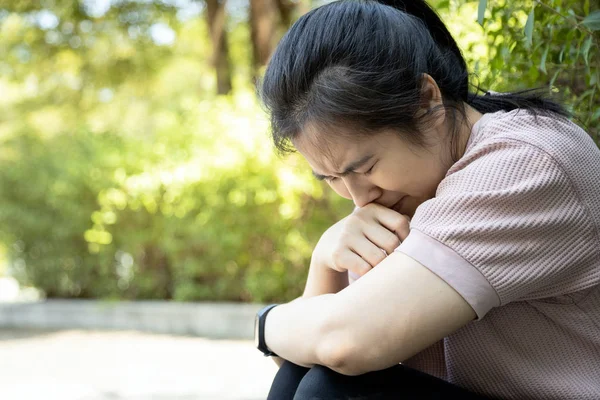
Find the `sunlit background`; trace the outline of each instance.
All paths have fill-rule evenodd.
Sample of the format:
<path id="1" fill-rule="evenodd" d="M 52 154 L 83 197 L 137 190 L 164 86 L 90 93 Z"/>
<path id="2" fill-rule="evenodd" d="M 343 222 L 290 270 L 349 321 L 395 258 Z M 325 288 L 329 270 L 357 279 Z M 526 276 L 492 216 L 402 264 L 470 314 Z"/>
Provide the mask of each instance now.
<path id="1" fill-rule="evenodd" d="M 304 13 L 328 0 L 0 0 L 0 302 L 28 302 L 46 299 L 150 300 L 264 303 L 288 301 L 301 295 L 313 246 L 327 227 L 350 212 L 352 205 L 312 178 L 309 168 L 298 156 L 277 157 L 270 142 L 267 119 L 257 100 L 255 86 L 274 47 L 289 25 Z M 473 73 L 473 83 L 486 90 L 505 91 L 546 85 L 577 115 L 577 121 L 597 140 L 600 115 L 600 60 L 599 49 L 600 15 L 597 2 L 584 0 L 493 1 L 431 0 L 460 45 Z M 13 330 L 0 336 L 0 354 L 9 355 L 18 340 L 24 351 L 34 349 L 39 338 Z M 108 398 L 202 398 L 155 388 L 140 392 L 129 390 Z M 219 360 L 218 345 L 237 355 L 226 343 L 203 341 Z M 172 346 L 181 346 L 201 346 L 191 339 L 173 338 Z M 124 343 L 159 339 L 132 335 Z M 70 398 L 98 398 L 84 390 Z M 232 389 L 227 398 L 244 398 L 244 394 Z M 157 359 L 156 374 L 167 367 Z M 252 347 L 244 342 L 243 353 Z"/>

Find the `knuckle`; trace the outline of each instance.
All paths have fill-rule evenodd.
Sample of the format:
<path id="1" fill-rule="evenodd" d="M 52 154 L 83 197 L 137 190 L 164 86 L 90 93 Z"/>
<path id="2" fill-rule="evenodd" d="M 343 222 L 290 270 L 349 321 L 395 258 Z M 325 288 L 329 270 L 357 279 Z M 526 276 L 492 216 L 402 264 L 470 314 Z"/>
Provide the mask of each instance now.
<path id="1" fill-rule="evenodd" d="M 352 216 L 354 217 L 349 220 L 349 223 L 351 223 L 354 225 L 362 223 L 368 220 L 369 218 L 368 213 L 367 213 L 361 209 L 355 214 Z"/>
<path id="2" fill-rule="evenodd" d="M 335 247 L 332 253 L 332 258 L 334 262 L 334 264 L 339 265 L 342 261 L 343 263 L 344 257 L 345 249 L 342 247 Z"/>
<path id="3" fill-rule="evenodd" d="M 345 270 L 347 268 L 344 268 L 344 263 L 339 261 L 340 260 L 334 260 L 332 267 L 333 270 L 340 271 L 340 272 Z"/>
<path id="4" fill-rule="evenodd" d="M 370 203 L 356 210 L 352 213 L 352 215 L 355 220 L 362 221 L 368 221 L 372 219 L 373 219 L 373 214 L 377 212 L 378 210 L 378 205 L 374 203 Z"/>
<path id="5" fill-rule="evenodd" d="M 365 274 L 371 270 L 371 266 L 366 262 L 362 261 L 364 262 L 357 262 L 357 263 L 354 268 L 355 268 L 356 273 L 360 275 L 361 276 Z"/>
<path id="6" fill-rule="evenodd" d="M 387 256 L 387 251 L 382 251 L 382 249 L 378 249 L 377 254 L 377 262 L 378 264 L 384 260 Z"/>
<path id="7" fill-rule="evenodd" d="M 351 256 L 353 257 L 348 257 L 345 264 L 344 265 L 344 269 L 346 269 L 354 272 L 360 275 L 364 274 L 365 270 L 365 264 L 366 264 L 359 256 L 355 255 Z"/>
<path id="8" fill-rule="evenodd" d="M 385 259 L 385 254 L 381 251 L 378 249 L 376 250 L 371 250 L 368 259 L 369 265 L 370 263 L 372 267 L 378 264 Z"/>
<path id="9" fill-rule="evenodd" d="M 348 244 L 352 242 L 352 239 L 354 235 L 350 230 L 343 230 L 340 235 L 338 245 L 337 247 L 342 248 L 344 248 L 348 246 Z"/>
<path id="10" fill-rule="evenodd" d="M 380 204 L 373 202 L 371 202 L 362 207 L 362 209 L 369 210 L 374 210 L 378 209 L 382 207 Z"/>
<path id="11" fill-rule="evenodd" d="M 406 217 L 402 216 L 403 215 L 398 215 L 396 219 L 395 224 L 396 228 L 401 229 L 408 229 L 409 227 L 409 222 Z"/>
<path id="12" fill-rule="evenodd" d="M 390 236 L 385 245 L 385 250 L 389 253 L 390 253 L 396 249 L 400 244 L 401 243 L 399 238 L 398 237 L 394 235 L 395 236 Z"/>

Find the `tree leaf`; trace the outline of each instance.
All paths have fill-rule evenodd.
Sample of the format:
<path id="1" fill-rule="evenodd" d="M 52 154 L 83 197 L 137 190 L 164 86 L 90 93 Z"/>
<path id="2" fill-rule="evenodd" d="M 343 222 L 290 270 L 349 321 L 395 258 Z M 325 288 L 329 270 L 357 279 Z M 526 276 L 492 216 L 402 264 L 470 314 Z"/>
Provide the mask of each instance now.
<path id="1" fill-rule="evenodd" d="M 582 50 L 584 49 L 585 41 L 586 37 L 582 35 L 577 46 L 577 50 L 574 59 L 577 60 L 581 54 Z"/>
<path id="2" fill-rule="evenodd" d="M 551 86 L 552 87 L 558 76 L 563 70 L 564 69 L 560 68 L 558 69 L 557 69 L 550 81 L 549 86 Z"/>
<path id="3" fill-rule="evenodd" d="M 487 8 L 487 0 L 481 0 L 479 1 L 478 12 L 478 23 L 482 26 L 483 26 L 483 22 L 486 8 Z"/>
<path id="4" fill-rule="evenodd" d="M 544 53 L 542 55 L 540 65 L 540 70 L 545 74 L 547 74 L 546 65 L 546 61 L 549 49 L 549 46 L 546 46 Z"/>
<path id="5" fill-rule="evenodd" d="M 588 57 L 589 59 L 589 51 L 591 47 L 592 41 L 592 36 L 590 35 L 586 40 L 582 48 L 582 53 L 586 66 L 590 65 L 589 64 Z"/>
<path id="6" fill-rule="evenodd" d="M 563 46 L 559 54 L 558 60 L 559 58 L 559 63 L 562 63 L 563 62 L 563 58 L 565 50 L 565 46 Z"/>
<path id="7" fill-rule="evenodd" d="M 589 0 L 585 0 L 584 5 L 584 12 L 585 14 L 589 14 Z"/>
<path id="8" fill-rule="evenodd" d="M 534 21 L 534 8 L 536 7 L 533 7 L 527 19 L 527 21 L 525 27 L 525 32 L 526 42 L 528 46 L 531 46 L 532 42 L 533 29 Z"/>
<path id="9" fill-rule="evenodd" d="M 596 10 L 587 16 L 581 23 L 591 30 L 594 31 L 600 30 L 600 10 Z"/>
<path id="10" fill-rule="evenodd" d="M 580 94 L 577 100 L 580 102 L 582 102 L 585 98 L 593 95 L 595 91 L 594 88 L 584 91 L 581 95 Z"/>
<path id="11" fill-rule="evenodd" d="M 443 0 L 441 1 L 435 5 L 435 9 L 437 10 L 441 9 L 445 9 L 449 8 L 449 0 Z"/>

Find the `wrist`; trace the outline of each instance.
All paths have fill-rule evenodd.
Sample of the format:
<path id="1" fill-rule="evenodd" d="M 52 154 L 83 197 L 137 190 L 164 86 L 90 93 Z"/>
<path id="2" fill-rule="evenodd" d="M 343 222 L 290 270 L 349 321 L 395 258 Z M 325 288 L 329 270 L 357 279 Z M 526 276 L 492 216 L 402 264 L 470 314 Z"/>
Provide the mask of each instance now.
<path id="1" fill-rule="evenodd" d="M 315 258 L 312 258 L 304 292 L 302 296 L 304 298 L 317 296 L 325 294 L 337 293 L 348 286 L 348 275 L 345 271 L 341 272 L 330 268 L 324 264 L 320 263 L 317 263 Z"/>
<path id="2" fill-rule="evenodd" d="M 326 262 L 329 261 L 327 257 L 321 257 L 318 253 L 316 248 L 311 257 L 310 266 L 310 270 L 314 270 L 320 272 L 324 272 L 328 274 L 337 275 L 341 274 L 345 272 L 341 272 L 332 268 L 331 267 L 331 262 Z"/>
<path id="3" fill-rule="evenodd" d="M 266 342 L 265 335 L 266 322 L 269 312 L 280 304 L 272 304 L 265 307 L 258 311 L 255 318 L 255 344 L 258 350 L 259 350 L 266 356 L 273 356 L 278 357 L 275 353 L 271 351 Z"/>

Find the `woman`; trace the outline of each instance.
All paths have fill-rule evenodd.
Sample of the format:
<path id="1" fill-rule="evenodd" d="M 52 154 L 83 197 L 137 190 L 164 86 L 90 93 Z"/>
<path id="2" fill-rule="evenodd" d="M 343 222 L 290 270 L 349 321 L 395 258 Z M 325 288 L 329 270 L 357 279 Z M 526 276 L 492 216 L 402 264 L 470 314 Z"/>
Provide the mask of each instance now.
<path id="1" fill-rule="evenodd" d="M 468 71 L 457 45 L 435 13 L 423 1 L 337 1 L 314 10 L 298 20 L 277 47 L 266 72 L 260 94 L 270 113 L 274 140 L 280 151 L 293 147 L 305 157 L 317 178 L 326 180 L 335 192 L 355 202 L 356 210 L 324 233 L 313 253 L 304 295 L 290 303 L 268 307 L 258 314 L 258 347 L 267 355 L 280 356 L 282 364 L 271 389 L 269 399 L 318 399 L 459 398 L 600 399 L 600 152 L 590 136 L 566 118 L 564 109 L 534 92 L 469 94 Z M 348 274 L 361 278 L 349 285 Z"/>

